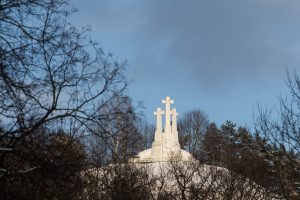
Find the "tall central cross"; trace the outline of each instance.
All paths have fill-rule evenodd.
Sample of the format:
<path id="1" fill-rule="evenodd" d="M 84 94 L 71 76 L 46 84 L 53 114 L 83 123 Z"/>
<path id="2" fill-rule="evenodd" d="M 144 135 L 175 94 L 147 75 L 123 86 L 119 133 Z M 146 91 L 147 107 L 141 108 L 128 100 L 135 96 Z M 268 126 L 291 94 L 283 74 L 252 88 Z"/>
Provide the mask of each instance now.
<path id="1" fill-rule="evenodd" d="M 162 103 L 166 104 L 165 115 L 165 128 L 164 132 L 168 133 L 171 132 L 170 113 L 171 115 L 170 110 L 170 104 L 173 104 L 174 102 L 174 101 L 173 99 L 172 101 L 168 95 L 165 100 L 162 100 Z"/>

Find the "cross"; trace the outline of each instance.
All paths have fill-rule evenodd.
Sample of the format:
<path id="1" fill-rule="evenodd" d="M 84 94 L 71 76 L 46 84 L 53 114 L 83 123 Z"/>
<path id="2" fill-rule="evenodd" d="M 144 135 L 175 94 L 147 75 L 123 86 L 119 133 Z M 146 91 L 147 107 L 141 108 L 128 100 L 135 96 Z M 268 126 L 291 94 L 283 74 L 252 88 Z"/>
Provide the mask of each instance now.
<path id="1" fill-rule="evenodd" d="M 154 116 L 155 115 L 157 116 L 156 131 L 160 133 L 162 132 L 162 116 L 160 115 L 164 114 L 164 112 L 161 108 L 157 108 L 157 110 L 158 111 L 154 112 Z"/>
<path id="2" fill-rule="evenodd" d="M 169 96 L 167 96 L 165 100 L 162 100 L 162 103 L 166 104 L 166 107 L 165 120 L 166 118 L 165 123 L 165 132 L 169 132 L 171 131 L 170 120 L 170 104 L 173 104 L 174 102 L 174 100 L 171 100 Z"/>

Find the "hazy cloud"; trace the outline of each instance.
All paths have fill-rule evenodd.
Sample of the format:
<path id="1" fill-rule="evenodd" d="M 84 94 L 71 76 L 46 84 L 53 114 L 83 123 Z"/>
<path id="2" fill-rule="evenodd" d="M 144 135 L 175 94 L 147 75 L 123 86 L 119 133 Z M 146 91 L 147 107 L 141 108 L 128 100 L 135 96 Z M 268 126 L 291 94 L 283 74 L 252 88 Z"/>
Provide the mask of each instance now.
<path id="1" fill-rule="evenodd" d="M 141 93 L 144 89 L 152 94 L 159 88 L 159 95 L 164 95 L 168 90 L 176 96 L 176 90 L 180 90 L 185 95 L 199 90 L 210 98 L 224 97 L 224 93 L 233 95 L 228 95 L 227 103 L 234 102 L 237 95 L 245 94 L 243 90 L 247 90 L 247 98 L 254 97 L 244 103 L 250 104 L 250 111 L 258 95 L 264 95 L 264 91 L 269 91 L 282 86 L 286 66 L 293 70 L 300 68 L 300 58 L 299 54 L 300 44 L 300 0 L 250 0 L 246 1 L 236 0 L 191 0 L 187 1 L 179 0 L 155 0 L 147 1 L 135 0 L 128 1 L 100 0 L 83 1 L 75 0 L 75 6 L 79 7 L 80 11 L 74 18 L 75 22 L 81 25 L 88 24 L 92 25 L 95 35 L 103 45 L 105 50 L 110 49 L 117 55 L 128 59 L 130 66 L 129 73 L 136 81 L 132 90 L 136 93 Z M 269 101 L 270 96 L 262 96 L 263 101 Z M 271 94 L 276 97 L 276 92 Z M 150 98 L 150 94 L 144 98 Z"/>

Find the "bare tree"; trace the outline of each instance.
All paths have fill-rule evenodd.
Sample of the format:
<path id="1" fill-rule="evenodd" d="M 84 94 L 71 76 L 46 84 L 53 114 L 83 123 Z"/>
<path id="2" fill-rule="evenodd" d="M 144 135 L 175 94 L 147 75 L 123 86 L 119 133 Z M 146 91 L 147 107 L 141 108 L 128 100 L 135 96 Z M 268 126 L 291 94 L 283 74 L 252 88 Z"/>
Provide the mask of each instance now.
<path id="1" fill-rule="evenodd" d="M 212 199 L 237 199 L 246 200 L 255 199 L 259 200 L 272 199 L 282 199 L 277 195 L 273 194 L 260 185 L 248 178 L 242 175 L 224 168 L 204 164 L 196 160 L 191 160 L 188 162 L 182 162 L 179 158 L 175 156 L 167 163 L 163 164 L 160 171 L 160 175 L 156 182 L 156 199 L 197 199 L 201 200 Z"/>
<path id="2" fill-rule="evenodd" d="M 177 157 L 173 157 L 168 165 L 168 176 L 172 186 L 168 194 L 174 198 L 172 199 L 215 199 L 218 194 L 218 188 L 219 186 L 215 184 L 218 176 L 218 169 L 212 166 L 205 165 L 197 160 L 193 159 L 187 162 L 180 161 Z"/>
<path id="3" fill-rule="evenodd" d="M 203 143 L 204 135 L 209 125 L 209 121 L 207 116 L 203 111 L 196 109 L 193 110 L 185 113 L 181 119 L 179 119 L 178 126 L 179 130 L 181 146 L 185 148 L 197 158 L 200 159 L 204 157 Z"/>
<path id="4" fill-rule="evenodd" d="M 143 148 L 146 149 L 151 148 L 152 143 L 154 140 L 154 135 L 156 126 L 150 123 L 145 119 L 142 117 L 140 117 L 137 122 L 137 126 L 139 130 L 139 131 L 143 136 L 144 141 L 143 142 Z"/>
<path id="5" fill-rule="evenodd" d="M 262 135 L 263 135 L 265 140 L 272 145 L 271 151 L 266 151 L 266 158 L 271 163 L 274 176 L 274 180 L 277 184 L 272 190 L 289 199 L 298 199 L 300 195 L 300 130 L 300 81 L 299 76 L 295 73 L 292 75 L 287 71 L 287 85 L 290 92 L 290 97 L 280 97 L 280 104 L 279 117 L 272 119 L 273 113 L 269 111 L 259 108 L 259 116 L 256 122 L 257 131 Z"/>
<path id="6" fill-rule="evenodd" d="M 112 200 L 127 199 L 145 199 L 145 200 L 153 198 L 152 191 L 157 180 L 153 177 L 151 177 L 151 172 L 147 166 L 130 163 L 121 163 L 108 165 L 97 169 L 92 169 L 84 176 L 88 178 L 89 186 L 83 194 L 81 198 L 84 199 L 108 199 Z"/>
<path id="7" fill-rule="evenodd" d="M 139 123 L 139 118 L 135 112 L 135 108 L 132 104 L 131 99 L 127 96 L 118 96 L 101 108 L 99 112 L 100 112 L 102 116 L 108 116 L 105 121 L 103 120 L 98 122 L 95 127 L 91 126 L 90 130 L 92 134 L 89 138 L 89 142 L 88 146 L 92 148 L 94 153 L 100 153 L 102 158 L 107 160 L 103 163 L 116 162 L 124 162 L 142 150 L 143 142 L 143 136 L 138 127 Z M 100 157 L 96 154 L 92 154 L 92 157 Z M 98 164 L 103 161 L 98 160 Z"/>
<path id="8" fill-rule="evenodd" d="M 98 45 L 88 37 L 88 29 L 78 30 L 68 22 L 68 16 L 75 11 L 68 0 L 22 0 L 18 1 L 0 0 L 0 119 L 1 123 L 0 140 L 0 183 L 6 182 L 25 184 L 24 181 L 38 184 L 34 178 L 37 172 L 44 173 L 47 166 L 43 164 L 43 152 L 55 153 L 45 144 L 51 143 L 51 135 L 56 135 L 61 129 L 68 138 L 69 142 L 63 143 L 66 150 L 74 141 L 79 140 L 89 133 L 90 127 L 103 124 L 109 117 L 110 113 L 99 112 L 104 107 L 113 99 L 120 95 L 127 86 L 127 81 L 123 74 L 127 63 L 120 63 L 110 54 L 106 55 Z M 63 150 L 54 157 L 47 157 L 48 161 L 54 165 L 59 164 L 60 158 L 64 157 L 68 151 Z M 1 190 L 6 198 L 12 198 L 7 185 L 1 184 Z M 61 175 L 69 170 L 62 170 Z M 41 195 L 34 198 L 42 199 Z M 14 166 L 16 160 L 18 164 Z M 32 152 L 40 152 L 36 154 Z M 33 195 L 30 199 L 34 199 Z"/>

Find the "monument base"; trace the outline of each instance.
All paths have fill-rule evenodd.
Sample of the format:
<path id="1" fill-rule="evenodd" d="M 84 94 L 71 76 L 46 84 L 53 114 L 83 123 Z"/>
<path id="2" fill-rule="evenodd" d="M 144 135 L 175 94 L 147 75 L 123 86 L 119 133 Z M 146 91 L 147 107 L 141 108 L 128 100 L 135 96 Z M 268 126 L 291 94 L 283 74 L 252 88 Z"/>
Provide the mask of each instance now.
<path id="1" fill-rule="evenodd" d="M 157 121 L 155 135 L 153 143 L 152 148 L 145 150 L 141 152 L 130 161 L 137 162 L 166 162 L 175 157 L 182 161 L 188 161 L 193 157 L 190 153 L 186 151 L 181 149 L 178 136 L 177 125 L 177 117 L 178 113 L 176 112 L 176 108 L 170 109 L 170 104 L 175 102 L 168 97 L 161 102 L 166 104 L 166 108 L 165 111 L 160 108 L 157 108 L 157 111 L 153 114 L 157 116 Z M 165 114 L 165 126 L 164 131 L 162 131 L 162 114 Z M 172 115 L 172 120 L 171 118 Z"/>
<path id="2" fill-rule="evenodd" d="M 143 163 L 144 162 L 168 162 L 173 157 L 177 157 L 182 161 L 188 161 L 194 157 L 187 151 L 181 149 L 173 150 L 174 151 L 165 149 L 163 150 L 162 150 L 158 148 L 150 148 L 152 149 L 148 149 L 141 152 L 135 157 L 131 160 L 134 162 L 139 162 Z"/>

